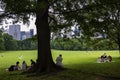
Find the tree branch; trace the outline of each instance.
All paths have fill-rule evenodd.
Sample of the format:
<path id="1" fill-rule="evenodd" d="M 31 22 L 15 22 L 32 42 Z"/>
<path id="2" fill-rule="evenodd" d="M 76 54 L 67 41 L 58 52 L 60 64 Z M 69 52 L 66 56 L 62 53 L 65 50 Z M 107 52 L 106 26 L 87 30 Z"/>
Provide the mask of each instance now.
<path id="1" fill-rule="evenodd" d="M 53 5 L 54 3 L 56 3 L 58 0 L 53 0 L 51 3 L 49 3 L 49 6 Z M 50 1 L 49 2 L 50 2 Z"/>
<path id="2" fill-rule="evenodd" d="M 66 14 L 79 12 L 84 9 L 75 9 L 77 10 L 73 10 L 65 11 L 65 10 L 57 12 L 53 12 L 49 11 L 49 13 L 56 14 Z"/>
<path id="3" fill-rule="evenodd" d="M 52 20 L 57 24 L 57 22 L 54 18 L 49 15 L 48 16 L 50 19 L 49 24 L 50 24 Z"/>

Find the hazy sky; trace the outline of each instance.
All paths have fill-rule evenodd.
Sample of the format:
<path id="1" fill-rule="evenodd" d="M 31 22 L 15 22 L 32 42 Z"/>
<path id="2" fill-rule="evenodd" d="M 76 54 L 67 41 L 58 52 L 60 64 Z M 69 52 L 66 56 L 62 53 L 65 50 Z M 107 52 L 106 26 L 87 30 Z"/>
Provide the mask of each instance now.
<path id="1" fill-rule="evenodd" d="M 14 23 L 17 24 L 21 25 L 21 31 L 29 31 L 30 29 L 34 29 L 34 34 L 36 34 L 36 28 L 35 23 L 35 19 L 31 19 L 33 20 L 30 20 L 30 25 L 28 26 L 29 25 L 24 25 L 21 23 Z M 3 28 L 8 29 L 10 24 L 11 26 L 12 24 L 12 20 L 4 20 L 2 25 L 0 25 L 0 27 L 5 27 Z"/>
<path id="2" fill-rule="evenodd" d="M 24 25 L 21 23 L 15 23 L 21 25 L 21 31 L 29 31 L 29 29 L 34 29 L 34 34 L 36 34 L 36 28 L 34 22 L 35 24 L 35 18 L 31 17 L 30 18 L 30 25 L 28 26 L 29 25 Z M 14 20 L 10 19 L 8 20 L 3 20 L 3 22 L 4 23 L 0 24 L 0 28 L 3 27 L 6 29 L 8 29 L 10 24 L 11 25 L 12 25 L 12 21 Z M 0 11 L 4 11 L 1 9 L 0 7 Z"/>

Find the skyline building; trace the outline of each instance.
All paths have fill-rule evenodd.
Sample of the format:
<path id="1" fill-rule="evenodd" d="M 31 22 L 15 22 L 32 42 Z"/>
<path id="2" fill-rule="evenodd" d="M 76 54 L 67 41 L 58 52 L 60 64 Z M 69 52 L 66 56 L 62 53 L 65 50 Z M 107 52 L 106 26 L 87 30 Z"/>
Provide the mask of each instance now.
<path id="1" fill-rule="evenodd" d="M 10 25 L 9 28 L 9 34 L 13 36 L 13 39 L 20 40 L 21 40 L 21 32 L 20 28 L 21 30 L 20 25 Z"/>
<path id="2" fill-rule="evenodd" d="M 30 36 L 31 38 L 34 34 L 34 29 L 30 29 Z"/>
<path id="3" fill-rule="evenodd" d="M 18 40 L 23 40 L 29 38 L 31 38 L 34 34 L 34 29 L 30 29 L 29 31 L 21 31 L 21 25 L 15 24 L 11 25 L 9 25 L 8 34 L 12 35 L 13 37 L 13 39 Z"/>
<path id="4" fill-rule="evenodd" d="M 22 40 L 26 39 L 25 31 L 21 31 L 21 40 Z"/>

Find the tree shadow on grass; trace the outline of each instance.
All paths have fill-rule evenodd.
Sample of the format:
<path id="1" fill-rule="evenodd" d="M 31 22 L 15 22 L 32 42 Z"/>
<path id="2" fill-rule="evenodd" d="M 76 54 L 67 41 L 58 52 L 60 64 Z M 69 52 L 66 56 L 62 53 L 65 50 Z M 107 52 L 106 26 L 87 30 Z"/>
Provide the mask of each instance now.
<path id="1" fill-rule="evenodd" d="M 28 78 L 33 78 L 37 80 L 38 78 L 42 80 L 120 80 L 120 77 L 116 77 L 110 76 L 103 74 L 96 73 L 84 72 L 81 70 L 71 69 L 67 69 L 62 71 L 57 72 L 53 72 L 49 73 L 45 74 L 47 73 L 41 75 L 31 74 L 29 76 L 27 75 Z"/>
<path id="2" fill-rule="evenodd" d="M 40 74 L 38 75 L 34 74 L 36 73 L 28 74 L 22 74 L 21 75 L 22 71 L 11 72 L 6 75 L 8 76 L 4 75 L 6 76 L 3 76 L 7 78 L 5 80 L 13 80 L 11 79 L 15 80 L 13 79 L 18 80 L 120 80 L 120 77 L 108 76 L 110 75 L 100 73 L 96 73 L 88 71 L 84 71 L 81 69 L 76 69 L 68 68 L 68 69 L 61 71 L 52 72 L 45 74 L 47 73 L 43 74 L 43 72 L 41 76 Z M 5 79 L 0 78 L 0 80 L 4 80 Z"/>

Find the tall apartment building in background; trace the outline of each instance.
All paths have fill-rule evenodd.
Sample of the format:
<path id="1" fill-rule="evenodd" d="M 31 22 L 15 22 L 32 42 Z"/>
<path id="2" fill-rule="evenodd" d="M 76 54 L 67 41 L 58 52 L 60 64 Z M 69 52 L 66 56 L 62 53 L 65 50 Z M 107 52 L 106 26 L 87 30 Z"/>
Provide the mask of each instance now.
<path id="1" fill-rule="evenodd" d="M 21 26 L 19 25 L 17 25 L 13 24 L 15 25 L 11 25 L 9 26 L 9 30 L 8 34 L 12 35 L 15 40 L 23 40 L 29 38 L 31 38 L 34 34 L 34 29 L 30 29 L 29 31 L 21 31 Z"/>
<path id="2" fill-rule="evenodd" d="M 9 34 L 12 35 L 15 40 L 21 40 L 21 36 L 20 25 L 10 25 L 9 28 Z"/>
<path id="3" fill-rule="evenodd" d="M 28 39 L 26 38 L 31 38 L 34 34 L 34 29 L 30 29 L 30 31 L 21 31 L 21 40 Z"/>
<path id="4" fill-rule="evenodd" d="M 21 40 L 22 40 L 26 39 L 25 31 L 21 31 Z"/>
<path id="5" fill-rule="evenodd" d="M 31 38 L 34 34 L 34 29 L 30 29 L 30 36 Z"/>

